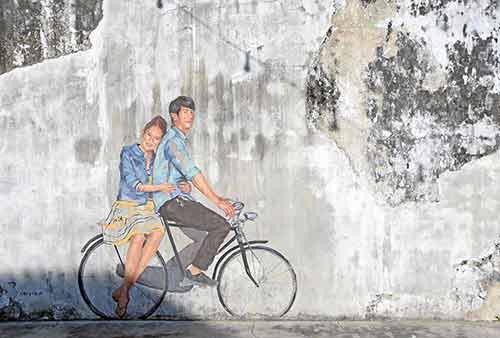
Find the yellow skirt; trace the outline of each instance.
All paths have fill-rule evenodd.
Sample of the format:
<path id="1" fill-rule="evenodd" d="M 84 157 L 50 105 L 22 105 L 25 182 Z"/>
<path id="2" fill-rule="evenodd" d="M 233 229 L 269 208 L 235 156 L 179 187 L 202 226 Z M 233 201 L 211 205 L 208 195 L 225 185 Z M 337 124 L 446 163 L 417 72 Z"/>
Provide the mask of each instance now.
<path id="1" fill-rule="evenodd" d="M 155 211 L 153 200 L 149 200 L 144 204 L 139 204 L 133 201 L 121 201 L 119 200 L 114 203 L 110 212 L 107 218 L 101 225 L 105 243 L 116 245 L 121 245 L 127 242 L 133 236 L 139 234 L 149 234 L 156 231 L 165 232 L 164 227 L 160 217 Z"/>

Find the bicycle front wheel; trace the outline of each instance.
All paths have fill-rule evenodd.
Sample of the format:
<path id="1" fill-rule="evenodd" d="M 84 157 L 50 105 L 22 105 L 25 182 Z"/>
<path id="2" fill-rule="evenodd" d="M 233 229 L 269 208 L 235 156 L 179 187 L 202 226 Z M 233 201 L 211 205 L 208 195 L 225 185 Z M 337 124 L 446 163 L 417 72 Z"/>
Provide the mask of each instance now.
<path id="1" fill-rule="evenodd" d="M 222 265 L 217 279 L 219 283 L 217 288 L 219 300 L 227 312 L 236 317 L 243 319 L 253 318 L 258 319 L 279 318 L 286 314 L 293 305 L 297 291 L 297 282 L 295 272 L 288 260 L 280 252 L 265 246 L 252 246 L 244 249 L 247 259 L 250 272 L 257 283 L 256 286 L 246 273 L 243 257 L 243 251 L 239 250 L 231 255 Z"/>
<path id="2" fill-rule="evenodd" d="M 115 310 L 116 304 L 110 295 L 122 284 L 124 271 L 122 261 L 125 263 L 126 252 L 128 245 L 117 247 L 105 244 L 101 238 L 87 250 L 80 264 L 78 275 L 79 288 L 84 301 L 95 314 L 104 319 L 116 319 Z M 150 316 L 161 304 L 167 291 L 168 283 L 166 264 L 162 256 L 157 252 L 130 291 L 130 298 L 126 319 L 144 319 Z"/>

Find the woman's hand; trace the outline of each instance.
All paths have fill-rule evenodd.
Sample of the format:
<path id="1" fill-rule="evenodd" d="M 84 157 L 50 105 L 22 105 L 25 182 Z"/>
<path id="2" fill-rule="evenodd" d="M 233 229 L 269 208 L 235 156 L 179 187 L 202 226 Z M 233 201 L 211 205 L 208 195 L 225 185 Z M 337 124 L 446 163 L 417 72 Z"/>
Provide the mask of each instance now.
<path id="1" fill-rule="evenodd" d="M 176 190 L 175 185 L 170 184 L 166 183 L 163 183 L 158 185 L 159 189 L 159 191 L 167 193 L 170 193 Z"/>

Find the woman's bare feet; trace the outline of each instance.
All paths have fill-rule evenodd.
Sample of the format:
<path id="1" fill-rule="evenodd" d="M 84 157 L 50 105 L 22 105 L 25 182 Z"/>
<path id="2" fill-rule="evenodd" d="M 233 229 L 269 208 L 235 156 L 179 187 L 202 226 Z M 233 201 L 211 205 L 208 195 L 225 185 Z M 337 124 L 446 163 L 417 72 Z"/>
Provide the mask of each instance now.
<path id="1" fill-rule="evenodd" d="M 118 317 L 119 318 L 123 318 L 126 316 L 127 312 L 127 307 L 129 302 L 129 298 L 128 291 L 122 285 L 121 287 L 117 289 L 112 293 L 112 297 L 113 299 L 117 304 L 116 308 L 115 309 L 115 313 Z"/>

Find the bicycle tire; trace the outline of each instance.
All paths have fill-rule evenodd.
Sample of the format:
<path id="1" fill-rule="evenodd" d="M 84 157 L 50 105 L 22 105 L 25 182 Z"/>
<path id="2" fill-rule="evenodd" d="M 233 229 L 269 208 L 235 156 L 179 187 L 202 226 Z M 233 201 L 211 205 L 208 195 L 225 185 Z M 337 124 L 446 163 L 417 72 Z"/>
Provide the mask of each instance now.
<path id="1" fill-rule="evenodd" d="M 246 274 L 243 263 L 242 254 L 242 248 L 232 254 L 223 262 L 217 277 L 218 284 L 217 291 L 219 300 L 224 309 L 231 315 L 243 319 L 268 319 L 279 318 L 285 315 L 292 307 L 296 297 L 297 291 L 297 280 L 295 271 L 289 261 L 278 251 L 270 247 L 258 245 L 243 249 L 247 252 L 247 257 L 253 277 L 261 284 L 258 289 Z M 266 273 L 271 274 L 276 268 L 282 264 L 285 268 L 282 273 L 287 277 L 286 281 L 280 285 L 273 286 L 266 278 L 265 263 L 255 259 L 258 256 L 265 256 L 272 257 L 275 267 Z M 271 286 L 273 291 L 286 292 L 283 302 L 278 303 L 276 297 L 271 297 L 275 299 L 263 299 L 265 292 L 264 286 Z M 261 304 L 263 308 L 258 312 L 247 311 L 249 304 L 253 303 L 258 306 L 258 302 L 267 304 Z M 288 287 L 289 290 L 283 290 L 283 287 Z M 230 293 L 234 293 L 234 298 L 230 296 Z M 245 304 L 242 309 L 240 304 Z M 273 275 L 278 275 L 275 271 Z M 234 277 L 237 273 L 239 276 Z"/>
<path id="2" fill-rule="evenodd" d="M 90 246 L 86 251 L 80 263 L 78 274 L 78 283 L 81 296 L 86 304 L 94 314 L 104 319 L 117 319 L 113 312 L 111 314 L 105 312 L 91 300 L 91 297 L 87 291 L 84 275 L 89 259 L 96 250 L 104 246 L 113 248 L 112 246 L 104 243 L 103 239 L 101 238 Z M 129 316 L 125 319 L 145 319 L 152 315 L 159 307 L 164 299 L 168 288 L 168 278 L 167 269 L 165 261 L 159 252 L 157 250 L 156 256 L 161 266 L 160 270 L 163 270 L 165 280 L 159 293 L 158 297 L 151 306 L 141 313 L 131 316 Z M 110 292 L 108 296 L 112 305 L 114 306 L 114 302 L 111 298 Z M 134 285 L 133 289 L 139 287 Z"/>

